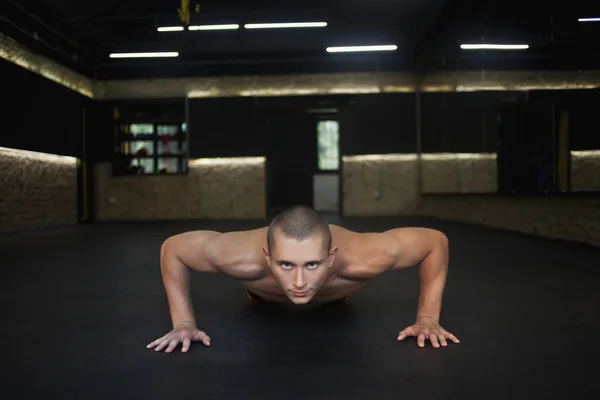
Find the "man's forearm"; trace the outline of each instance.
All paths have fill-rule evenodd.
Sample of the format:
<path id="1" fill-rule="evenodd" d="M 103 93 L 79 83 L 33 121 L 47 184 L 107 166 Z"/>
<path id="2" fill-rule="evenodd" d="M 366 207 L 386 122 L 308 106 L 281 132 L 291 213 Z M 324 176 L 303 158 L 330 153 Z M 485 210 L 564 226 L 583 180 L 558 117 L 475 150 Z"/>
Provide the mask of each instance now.
<path id="1" fill-rule="evenodd" d="M 425 317 L 433 318 L 438 323 L 440 316 L 442 303 L 442 299 L 447 275 L 449 254 L 447 238 L 442 237 L 439 243 L 434 244 L 431 251 L 427 256 L 420 264 L 419 270 L 420 282 L 420 292 L 417 315 L 417 319 Z"/>
<path id="2" fill-rule="evenodd" d="M 163 246 L 161 249 L 160 263 L 161 261 L 161 272 L 164 285 L 168 300 L 170 313 L 172 321 L 174 327 L 182 322 L 187 321 L 196 324 L 190 293 L 190 279 L 191 271 L 177 256 L 168 246 Z"/>

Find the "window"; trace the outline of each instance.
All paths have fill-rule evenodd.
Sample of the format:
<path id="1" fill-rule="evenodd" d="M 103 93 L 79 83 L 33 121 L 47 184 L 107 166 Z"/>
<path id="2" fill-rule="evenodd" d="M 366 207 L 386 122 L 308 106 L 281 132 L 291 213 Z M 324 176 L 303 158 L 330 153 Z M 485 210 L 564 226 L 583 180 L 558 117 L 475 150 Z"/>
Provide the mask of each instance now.
<path id="1" fill-rule="evenodd" d="M 143 174 L 181 174 L 186 172 L 187 162 L 187 125 L 183 123 L 140 123 L 120 124 L 119 149 L 113 171 L 118 175 Z"/>
<path id="2" fill-rule="evenodd" d="M 317 126 L 318 140 L 318 165 L 320 170 L 335 171 L 339 169 L 339 125 L 338 121 L 330 121 L 319 121 Z"/>

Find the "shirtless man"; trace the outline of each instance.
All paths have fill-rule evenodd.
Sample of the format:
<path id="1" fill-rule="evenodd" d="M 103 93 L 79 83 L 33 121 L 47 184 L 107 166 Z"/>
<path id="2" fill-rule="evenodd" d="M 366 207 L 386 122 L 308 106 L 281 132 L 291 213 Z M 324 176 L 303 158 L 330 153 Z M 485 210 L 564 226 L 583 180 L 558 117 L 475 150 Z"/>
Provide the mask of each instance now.
<path id="1" fill-rule="evenodd" d="M 447 339 L 459 344 L 459 339 L 438 325 L 448 265 L 448 239 L 439 231 L 422 228 L 399 228 L 380 233 L 356 233 L 335 225 L 328 225 L 316 211 L 304 206 L 295 206 L 280 212 L 268 227 L 248 231 L 221 233 L 210 231 L 191 231 L 168 238 L 161 247 L 160 259 L 162 276 L 168 300 L 173 327 L 172 331 L 151 343 L 146 347 L 170 353 L 181 343 L 183 352 L 187 352 L 192 342 L 200 342 L 209 347 L 211 338 L 197 327 L 189 289 L 191 271 L 225 274 L 240 281 L 246 289 L 249 298 L 254 302 L 291 302 L 298 305 L 342 301 L 384 272 L 419 265 L 420 289 L 416 322 L 399 333 L 398 341 L 415 335 L 419 347 L 423 347 L 428 339 L 434 347 L 447 346 Z"/>

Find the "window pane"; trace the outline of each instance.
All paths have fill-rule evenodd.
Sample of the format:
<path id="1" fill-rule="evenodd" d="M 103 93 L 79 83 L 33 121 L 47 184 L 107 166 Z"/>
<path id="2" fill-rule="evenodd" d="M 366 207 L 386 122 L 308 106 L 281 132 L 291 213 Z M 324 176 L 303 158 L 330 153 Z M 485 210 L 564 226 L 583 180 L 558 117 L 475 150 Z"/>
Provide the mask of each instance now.
<path id="1" fill-rule="evenodd" d="M 136 167 L 141 167 L 141 171 L 137 172 L 139 173 L 144 174 L 151 174 L 155 172 L 154 169 L 154 160 L 150 158 L 143 158 L 139 159 L 135 158 L 131 160 L 131 166 Z"/>
<path id="2" fill-rule="evenodd" d="M 153 124 L 131 124 L 130 127 L 130 133 L 136 136 L 138 135 L 149 134 L 153 134 Z"/>
<path id="3" fill-rule="evenodd" d="M 158 160 L 158 171 L 162 173 L 177 173 L 181 172 L 178 167 L 178 158 L 163 158 Z"/>
<path id="4" fill-rule="evenodd" d="M 179 130 L 179 126 L 177 125 L 158 125 L 157 128 L 157 134 L 160 135 L 173 135 L 177 134 Z"/>
<path id="5" fill-rule="evenodd" d="M 179 125 L 160 125 L 157 127 L 158 139 L 158 154 L 164 156 L 169 156 L 182 154 L 183 150 L 183 143 L 179 134 Z"/>
<path id="6" fill-rule="evenodd" d="M 318 121 L 318 143 L 319 165 L 319 170 L 337 170 L 339 167 L 339 125 L 337 121 Z"/>

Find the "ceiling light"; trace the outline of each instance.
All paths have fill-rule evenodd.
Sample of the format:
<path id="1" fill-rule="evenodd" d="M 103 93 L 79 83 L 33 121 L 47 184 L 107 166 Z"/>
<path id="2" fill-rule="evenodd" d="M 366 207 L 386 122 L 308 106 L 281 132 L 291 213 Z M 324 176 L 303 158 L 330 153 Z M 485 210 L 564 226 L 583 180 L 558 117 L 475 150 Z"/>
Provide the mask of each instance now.
<path id="1" fill-rule="evenodd" d="M 504 44 L 461 44 L 461 49 L 466 50 L 481 50 L 485 49 L 490 50 L 524 50 L 529 48 L 529 45 L 525 44 L 510 44 L 512 45 Z"/>
<path id="2" fill-rule="evenodd" d="M 158 27 L 157 30 L 159 32 L 168 32 L 181 31 L 185 30 L 183 26 L 169 26 L 167 27 Z"/>
<path id="3" fill-rule="evenodd" d="M 114 53 L 110 54 L 110 58 L 150 58 L 171 57 L 178 57 L 180 53 L 176 52 L 142 52 L 140 53 Z"/>
<path id="4" fill-rule="evenodd" d="M 594 17 L 590 18 L 579 18 L 578 21 L 581 22 L 600 22 L 600 17 Z"/>
<path id="5" fill-rule="evenodd" d="M 247 24 L 243 26 L 247 29 L 263 29 L 284 28 L 308 28 L 323 27 L 327 26 L 327 22 L 299 22 L 297 23 L 261 23 Z"/>
<path id="6" fill-rule="evenodd" d="M 239 28 L 239 24 L 222 24 L 220 25 L 196 25 L 190 26 L 187 28 L 191 31 L 208 30 L 234 30 Z"/>
<path id="7" fill-rule="evenodd" d="M 353 46 L 331 47 L 327 47 L 326 51 L 331 53 L 348 52 L 354 52 L 377 51 L 392 51 L 397 50 L 397 45 L 373 45 L 371 46 Z"/>

